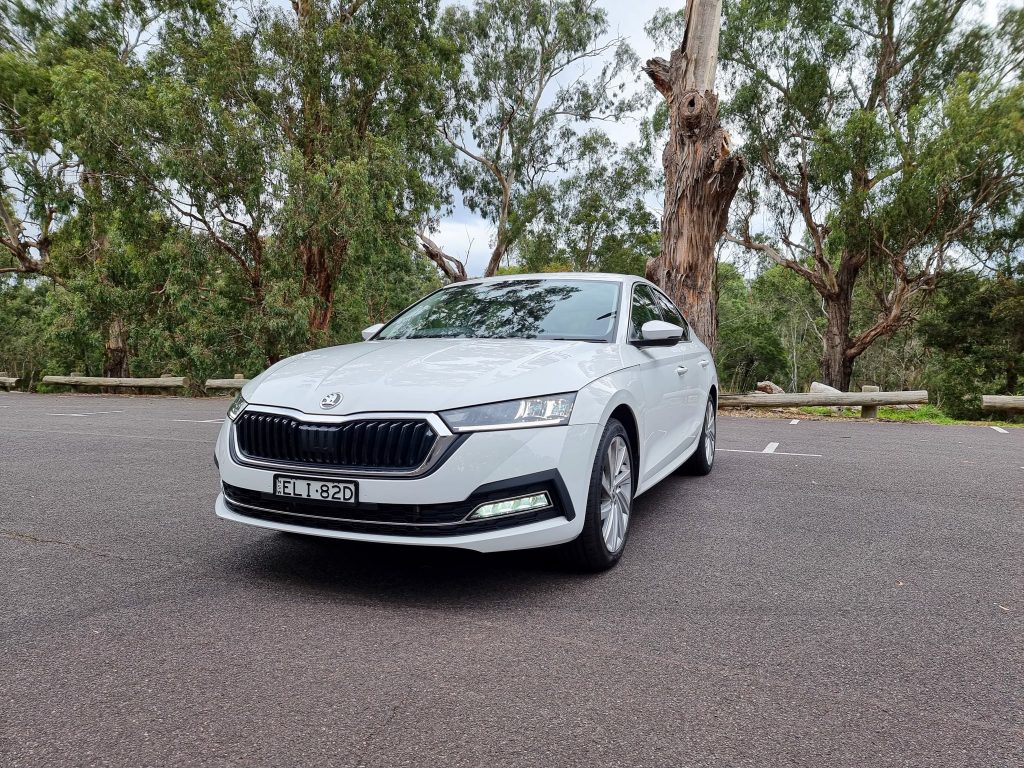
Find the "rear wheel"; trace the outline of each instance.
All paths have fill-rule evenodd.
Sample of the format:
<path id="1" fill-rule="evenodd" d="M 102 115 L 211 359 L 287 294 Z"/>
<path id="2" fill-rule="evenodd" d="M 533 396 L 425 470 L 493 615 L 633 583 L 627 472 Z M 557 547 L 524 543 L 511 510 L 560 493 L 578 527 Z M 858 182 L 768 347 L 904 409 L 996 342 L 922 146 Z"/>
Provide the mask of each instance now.
<path id="1" fill-rule="evenodd" d="M 628 536 L 634 490 L 633 453 L 626 430 L 619 421 L 612 419 L 608 423 L 602 436 L 593 466 L 583 530 L 577 539 L 568 546 L 575 561 L 582 569 L 595 572 L 608 569 L 620 559 Z"/>
<path id="2" fill-rule="evenodd" d="M 715 402 L 710 396 L 706 406 L 702 431 L 697 449 L 694 453 L 681 467 L 686 474 L 700 476 L 708 475 L 711 471 L 714 463 L 717 425 Z"/>

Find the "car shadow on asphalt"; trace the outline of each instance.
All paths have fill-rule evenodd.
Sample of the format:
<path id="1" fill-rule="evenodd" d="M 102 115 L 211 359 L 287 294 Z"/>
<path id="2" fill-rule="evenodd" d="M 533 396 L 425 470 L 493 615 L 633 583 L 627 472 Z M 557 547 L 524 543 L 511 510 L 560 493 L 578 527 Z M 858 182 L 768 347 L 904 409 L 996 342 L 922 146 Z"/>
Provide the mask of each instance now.
<path id="1" fill-rule="evenodd" d="M 227 567 L 250 583 L 261 583 L 401 602 L 442 601 L 507 601 L 510 591 L 518 592 L 562 590 L 587 583 L 591 580 L 622 577 L 622 567 L 598 574 L 580 572 L 562 546 L 498 553 L 484 553 L 444 547 L 377 544 L 253 529 L 254 537 L 232 551 Z M 639 526 L 654 511 L 647 497 L 637 500 L 634 510 Z M 643 558 L 638 541 L 629 541 L 624 559 Z"/>
<path id="2" fill-rule="evenodd" d="M 374 544 L 264 531 L 247 544 L 234 550 L 229 566 L 250 583 L 261 583 L 401 602 L 481 600 L 507 600 L 510 591 L 549 590 L 564 582 L 572 582 L 588 576 L 574 570 L 565 552 L 560 547 L 487 554 L 448 548 Z"/>

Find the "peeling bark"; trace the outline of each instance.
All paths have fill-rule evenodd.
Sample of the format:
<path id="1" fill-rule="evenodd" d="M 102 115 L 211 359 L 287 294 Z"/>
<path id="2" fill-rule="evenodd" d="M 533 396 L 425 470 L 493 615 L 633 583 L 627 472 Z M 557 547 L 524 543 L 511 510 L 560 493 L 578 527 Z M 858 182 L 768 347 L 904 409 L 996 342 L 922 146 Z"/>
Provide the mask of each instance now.
<path id="1" fill-rule="evenodd" d="M 718 120 L 718 98 L 713 92 L 721 11 L 721 1 L 688 0 L 686 30 L 681 46 L 672 53 L 670 63 L 661 58 L 649 59 L 644 70 L 668 102 L 670 113 L 670 138 L 663 155 L 666 184 L 661 253 L 647 264 L 647 277 L 664 289 L 680 307 L 699 338 L 713 350 L 717 341 L 716 245 L 726 229 L 729 208 L 746 170 L 745 159 L 731 151 L 728 135 Z"/>

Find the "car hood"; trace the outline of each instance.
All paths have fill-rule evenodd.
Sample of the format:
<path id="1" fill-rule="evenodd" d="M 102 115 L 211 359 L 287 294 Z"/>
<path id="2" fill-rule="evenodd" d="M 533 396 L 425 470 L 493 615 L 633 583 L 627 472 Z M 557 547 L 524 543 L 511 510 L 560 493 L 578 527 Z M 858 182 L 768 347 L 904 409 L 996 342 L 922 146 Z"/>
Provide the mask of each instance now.
<path id="1" fill-rule="evenodd" d="M 568 341 L 489 339 L 406 339 L 357 343 L 304 353 L 276 364 L 244 387 L 243 396 L 249 403 L 293 408 L 308 413 L 326 413 L 319 404 L 327 394 L 341 393 L 342 401 L 328 412 L 337 415 L 377 411 L 433 411 L 530 396 L 575 391 L 593 380 L 625 367 L 617 344 Z"/>

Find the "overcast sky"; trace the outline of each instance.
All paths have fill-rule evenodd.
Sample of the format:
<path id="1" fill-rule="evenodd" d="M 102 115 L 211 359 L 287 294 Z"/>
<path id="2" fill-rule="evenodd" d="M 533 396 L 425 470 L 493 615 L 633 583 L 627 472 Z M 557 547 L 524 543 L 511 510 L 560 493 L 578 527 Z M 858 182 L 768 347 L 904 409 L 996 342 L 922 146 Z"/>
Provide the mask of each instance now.
<path id="1" fill-rule="evenodd" d="M 440 231 L 435 240 L 450 254 L 464 259 L 468 256 L 468 271 L 471 276 L 481 274 L 490 252 L 493 227 L 458 204 L 454 213 L 441 222 Z M 607 11 L 609 20 L 609 37 L 622 36 L 633 47 L 642 61 L 656 55 L 668 57 L 669 51 L 656 50 L 644 31 L 643 27 L 659 8 L 673 5 L 665 0 L 600 0 Z M 636 136 L 636 125 L 627 123 L 619 125 L 603 125 L 605 129 L 616 138 L 626 142 Z M 991 23 L 997 19 L 998 8 L 1008 4 L 1005 0 L 983 0 L 985 18 Z M 680 0 L 677 7 L 685 4 L 685 0 Z"/>

